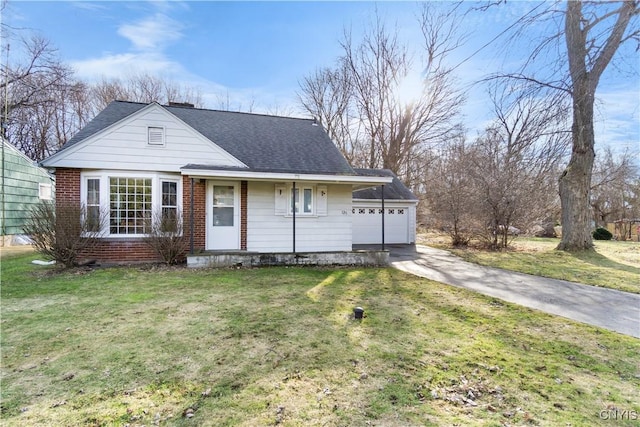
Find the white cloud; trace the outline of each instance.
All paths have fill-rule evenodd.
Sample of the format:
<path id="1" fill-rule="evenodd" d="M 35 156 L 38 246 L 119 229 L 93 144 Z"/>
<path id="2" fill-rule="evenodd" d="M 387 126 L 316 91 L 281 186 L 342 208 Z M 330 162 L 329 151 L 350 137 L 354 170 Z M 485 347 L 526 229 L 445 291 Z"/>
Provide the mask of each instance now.
<path id="1" fill-rule="evenodd" d="M 173 78 L 187 74 L 185 68 L 179 63 L 170 59 L 163 51 L 167 46 L 180 40 L 183 36 L 182 32 L 183 24 L 161 13 L 156 13 L 138 20 L 126 23 L 119 26 L 117 33 L 131 42 L 131 47 L 124 52 L 116 53 L 108 52 L 96 57 L 73 61 L 71 64 L 80 78 L 91 81 L 97 80 L 101 78 L 122 78 L 139 73 L 145 73 Z"/>
<path id="2" fill-rule="evenodd" d="M 81 1 L 77 1 L 71 3 L 72 6 L 80 9 L 92 11 L 97 12 L 106 10 L 106 6 L 102 4 L 94 2 Z"/>
<path id="3" fill-rule="evenodd" d="M 161 53 L 123 53 L 121 54 L 107 54 L 101 57 L 71 62 L 71 64 L 78 76 L 82 79 L 93 81 L 97 80 L 103 77 L 110 78 L 123 78 L 132 74 L 141 73 L 172 75 L 179 75 L 184 73 L 184 68 L 178 63 L 170 60 Z"/>
<path id="4" fill-rule="evenodd" d="M 183 35 L 181 31 L 182 25 L 178 22 L 162 14 L 158 13 L 155 15 L 133 23 L 121 25 L 117 33 L 132 42 L 134 48 L 138 50 L 155 50 L 160 49 L 166 45 L 181 39 Z"/>

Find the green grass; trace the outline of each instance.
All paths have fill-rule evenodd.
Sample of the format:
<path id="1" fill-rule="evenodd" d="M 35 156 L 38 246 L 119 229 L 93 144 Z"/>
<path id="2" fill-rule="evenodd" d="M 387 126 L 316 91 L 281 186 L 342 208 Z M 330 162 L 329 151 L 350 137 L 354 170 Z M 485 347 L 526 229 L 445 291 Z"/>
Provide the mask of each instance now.
<path id="1" fill-rule="evenodd" d="M 570 253 L 555 250 L 559 239 L 525 238 L 514 239 L 508 251 L 497 252 L 473 249 L 453 249 L 445 245 L 441 239 L 436 246 L 443 247 L 467 261 L 483 265 L 521 272 L 529 274 L 581 283 L 635 293 L 640 293 L 640 243 L 636 242 L 606 241 L 595 241 L 595 252 Z M 429 240 L 425 244 L 432 244 Z"/>
<path id="2" fill-rule="evenodd" d="M 2 424 L 7 426 L 76 425 L 157 425 L 240 426 L 375 425 L 612 425 L 610 420 L 599 419 L 599 411 L 640 411 L 637 392 L 640 387 L 640 340 L 544 314 L 388 269 L 337 269 L 281 268 L 238 270 L 198 270 L 129 267 L 60 272 L 30 264 L 33 254 L 20 254 L 2 259 Z M 354 321 L 351 310 L 357 305 L 365 307 L 365 319 Z M 615 425 L 638 425 L 636 420 L 621 420 Z"/>

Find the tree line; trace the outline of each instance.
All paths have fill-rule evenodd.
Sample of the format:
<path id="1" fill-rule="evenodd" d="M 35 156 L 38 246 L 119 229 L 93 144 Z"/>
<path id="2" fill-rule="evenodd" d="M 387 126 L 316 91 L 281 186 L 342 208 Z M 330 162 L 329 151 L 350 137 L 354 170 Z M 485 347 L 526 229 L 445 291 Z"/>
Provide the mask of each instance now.
<path id="1" fill-rule="evenodd" d="M 318 118 L 352 163 L 364 167 L 382 167 L 390 169 L 402 178 L 422 200 L 423 219 L 450 232 L 454 244 L 466 244 L 474 236 L 491 248 L 505 248 L 516 225 L 530 230 L 536 227 L 551 235 L 555 222 L 562 223 L 562 240 L 557 248 L 571 251 L 592 249 L 593 221 L 602 224 L 613 219 L 640 218 L 637 167 L 627 153 L 615 155 L 601 147 L 602 159 L 595 157 L 594 111 L 595 93 L 602 75 L 623 45 L 640 41 L 637 16 L 640 12 L 638 1 L 600 3 L 578 1 L 537 3 L 507 30 L 512 45 L 532 36 L 526 29 L 545 26 L 551 30 L 525 57 L 517 69 L 497 72 L 483 79 L 491 100 L 490 111 L 494 118 L 476 138 L 468 138 L 460 111 L 465 100 L 464 89 L 458 86 L 451 54 L 465 41 L 465 35 L 458 32 L 467 16 L 504 5 L 500 1 L 478 4 L 462 11 L 460 3 L 444 5 L 423 4 L 417 21 L 422 37 L 420 52 L 411 52 L 399 41 L 397 29 L 389 29 L 378 17 L 357 43 L 346 31 L 341 40 L 342 53 L 333 67 L 320 68 L 302 80 L 299 97 L 306 111 Z M 402 97 L 402 86 L 414 68 L 422 77 L 411 98 Z"/>
<path id="2" fill-rule="evenodd" d="M 511 27 L 513 40 L 527 36 L 526 27 L 542 23 L 553 24 L 555 31 L 539 42 L 519 69 L 496 72 L 482 81 L 491 102 L 486 107 L 494 118 L 474 137 L 469 136 L 461 113 L 468 88 L 461 87 L 451 55 L 466 42 L 468 35 L 459 31 L 470 14 L 504 6 L 499 2 L 479 4 L 463 9 L 461 4 L 421 4 L 414 23 L 421 37 L 416 51 L 401 39 L 399 30 L 376 14 L 363 35 L 355 36 L 345 29 L 339 42 L 342 52 L 333 64 L 326 65 L 301 78 L 298 93 L 299 109 L 317 119 L 353 166 L 391 169 L 420 197 L 423 223 L 450 231 L 454 244 L 466 244 L 472 237 L 481 239 L 489 248 L 505 248 L 514 229 L 530 230 L 535 226 L 550 234 L 556 222 L 563 224 L 562 250 L 591 249 L 592 221 L 602 224 L 620 218 L 640 218 L 638 170 L 628 153 L 615 153 L 603 146 L 597 158 L 593 128 L 593 106 L 600 77 L 622 45 L 640 41 L 637 25 L 638 1 L 594 3 L 566 2 L 537 4 Z M 47 39 L 38 36 L 14 37 L 25 58 L 19 63 L 1 65 L 4 78 L 0 85 L 2 101 L 6 109 L 5 134 L 9 141 L 34 160 L 42 160 L 54 152 L 114 99 L 143 102 L 188 102 L 204 108 L 203 96 L 197 88 L 181 85 L 150 74 L 132 75 L 125 79 L 103 79 L 95 84 L 77 80 L 72 69 L 60 59 Z M 540 57 L 548 59 L 550 64 L 540 64 Z M 228 96 L 222 107 L 230 107 Z M 12 32 L 4 23 L 3 32 Z"/>

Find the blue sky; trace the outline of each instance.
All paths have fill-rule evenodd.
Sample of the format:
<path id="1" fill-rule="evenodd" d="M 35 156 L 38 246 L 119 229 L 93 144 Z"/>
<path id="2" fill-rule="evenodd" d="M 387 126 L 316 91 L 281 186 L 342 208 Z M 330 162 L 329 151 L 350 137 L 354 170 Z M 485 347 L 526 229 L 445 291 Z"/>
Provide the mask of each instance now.
<path id="1" fill-rule="evenodd" d="M 301 115 L 296 103 L 297 83 L 318 67 L 331 66 L 341 52 L 339 42 L 345 28 L 349 28 L 356 37 L 377 11 L 390 26 L 397 25 L 401 38 L 414 46 L 417 55 L 420 36 L 416 18 L 420 8 L 416 2 L 209 2 L 200 1 L 130 2 L 60 1 L 38 2 L 9 0 L 2 19 L 9 26 L 35 30 L 53 42 L 64 61 L 71 64 L 80 78 L 90 81 L 106 77 L 121 77 L 134 72 L 147 72 L 199 88 L 208 108 L 220 108 L 220 101 L 228 96 L 232 108 L 247 110 L 252 102 L 254 111 Z M 628 147 L 638 153 L 640 146 L 640 86 L 638 61 L 625 65 L 631 72 L 608 72 L 603 78 L 598 94 L 597 117 L 597 143 L 608 144 L 618 149 Z M 470 95 L 465 111 L 466 122 L 472 136 L 487 122 L 487 100 L 481 87 L 469 86 L 476 79 L 495 71 L 508 61 L 522 61 L 526 54 L 515 52 L 505 58 L 503 49 L 506 40 L 502 39 L 480 52 L 457 69 L 459 83 Z M 451 62 L 457 64 L 512 23 L 533 5 L 529 2 L 509 2 L 508 6 L 465 19 L 465 30 L 472 32 L 468 43 L 451 57 Z"/>

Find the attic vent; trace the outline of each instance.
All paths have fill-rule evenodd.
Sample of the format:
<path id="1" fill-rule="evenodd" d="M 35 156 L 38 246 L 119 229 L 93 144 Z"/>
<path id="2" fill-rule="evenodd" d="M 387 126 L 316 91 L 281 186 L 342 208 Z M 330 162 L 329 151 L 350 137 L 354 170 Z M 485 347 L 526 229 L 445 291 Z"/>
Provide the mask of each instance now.
<path id="1" fill-rule="evenodd" d="M 148 145 L 163 146 L 165 143 L 164 132 L 164 128 L 160 127 L 148 127 Z"/>

